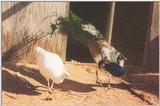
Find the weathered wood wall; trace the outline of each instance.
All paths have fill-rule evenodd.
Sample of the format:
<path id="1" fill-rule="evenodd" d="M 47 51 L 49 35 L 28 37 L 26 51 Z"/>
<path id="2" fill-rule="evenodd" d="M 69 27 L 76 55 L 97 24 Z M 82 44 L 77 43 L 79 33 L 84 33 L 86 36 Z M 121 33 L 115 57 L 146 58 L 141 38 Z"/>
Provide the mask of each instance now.
<path id="1" fill-rule="evenodd" d="M 146 40 L 145 47 L 144 57 L 143 64 L 145 67 L 146 69 L 147 67 L 148 71 L 154 71 L 158 72 L 159 70 L 159 2 L 155 2 L 152 4 L 152 8 L 150 14 L 150 21 L 148 27 L 149 25 L 148 30 L 148 32 Z"/>
<path id="2" fill-rule="evenodd" d="M 58 53 L 62 58 L 64 60 L 65 60 L 66 52 L 66 47 L 67 39 L 65 35 L 61 36 L 60 34 L 56 34 L 56 36 L 53 35 L 51 38 L 48 34 L 48 36 L 43 36 L 49 31 L 50 27 L 50 22 L 54 23 L 57 17 L 60 16 L 64 16 L 68 14 L 69 8 L 69 2 L 2 2 L 2 52 L 3 60 L 6 60 L 16 62 L 24 62 L 35 63 L 36 58 L 35 57 L 35 50 L 34 48 L 38 45 L 50 51 Z"/>

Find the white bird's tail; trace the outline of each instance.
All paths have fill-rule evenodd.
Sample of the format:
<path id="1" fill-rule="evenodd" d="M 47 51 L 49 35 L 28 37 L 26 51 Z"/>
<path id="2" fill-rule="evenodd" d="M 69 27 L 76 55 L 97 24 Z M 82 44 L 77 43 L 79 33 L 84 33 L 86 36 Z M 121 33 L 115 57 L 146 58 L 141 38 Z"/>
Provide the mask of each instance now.
<path id="1" fill-rule="evenodd" d="M 38 58 L 39 62 L 41 60 L 44 55 L 45 53 L 46 55 L 46 51 L 42 48 L 40 47 L 36 47 L 36 54 Z M 40 59 L 40 60 L 39 61 L 39 59 Z"/>
<path id="2" fill-rule="evenodd" d="M 37 47 L 36 50 L 37 53 L 42 52 L 46 51 L 42 48 L 40 47 Z"/>
<path id="3" fill-rule="evenodd" d="M 40 47 L 37 47 L 36 50 L 37 55 L 40 56 L 38 55 L 42 55 L 46 54 L 47 51 Z"/>

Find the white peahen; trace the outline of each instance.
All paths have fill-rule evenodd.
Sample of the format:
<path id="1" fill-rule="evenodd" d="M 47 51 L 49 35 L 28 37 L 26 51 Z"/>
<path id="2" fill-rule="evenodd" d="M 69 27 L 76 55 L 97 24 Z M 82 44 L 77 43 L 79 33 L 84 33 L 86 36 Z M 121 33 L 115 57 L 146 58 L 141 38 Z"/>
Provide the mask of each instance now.
<path id="1" fill-rule="evenodd" d="M 50 92 L 50 91 L 53 87 L 54 83 L 58 84 L 62 83 L 64 79 L 68 76 L 69 76 L 69 74 L 65 69 L 62 59 L 57 54 L 49 52 L 41 48 L 42 47 L 37 47 L 36 50 L 38 63 L 39 65 L 40 72 L 46 79 L 48 83 L 48 92 Z M 50 87 L 49 80 L 51 79 L 53 81 L 51 85 Z"/>

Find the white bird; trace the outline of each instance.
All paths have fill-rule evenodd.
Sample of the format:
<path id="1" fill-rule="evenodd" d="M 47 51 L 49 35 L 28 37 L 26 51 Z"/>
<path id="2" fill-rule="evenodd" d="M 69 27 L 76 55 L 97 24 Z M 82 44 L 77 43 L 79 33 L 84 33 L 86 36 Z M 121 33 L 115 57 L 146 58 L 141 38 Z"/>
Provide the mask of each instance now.
<path id="1" fill-rule="evenodd" d="M 69 74 L 65 69 L 62 59 L 57 54 L 49 52 L 40 47 L 37 47 L 36 50 L 38 62 L 40 70 L 40 72 L 46 79 L 48 83 L 48 91 L 50 94 L 50 91 L 53 87 L 54 83 L 58 84 L 62 83 L 64 79 L 68 76 L 69 76 Z M 50 79 L 54 81 L 52 83 L 50 87 L 49 81 Z"/>

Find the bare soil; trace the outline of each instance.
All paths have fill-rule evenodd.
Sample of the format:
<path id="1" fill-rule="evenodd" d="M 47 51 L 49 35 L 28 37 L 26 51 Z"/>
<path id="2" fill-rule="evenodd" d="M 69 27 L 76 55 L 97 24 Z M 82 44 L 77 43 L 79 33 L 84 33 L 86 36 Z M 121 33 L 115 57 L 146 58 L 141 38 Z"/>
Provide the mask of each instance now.
<path id="1" fill-rule="evenodd" d="M 54 89 L 52 94 L 48 96 L 50 96 L 51 100 L 47 100 L 45 99 L 48 95 L 46 87 L 47 83 L 45 79 L 39 72 L 38 66 L 34 64 L 19 63 L 15 64 L 7 63 L 3 64 L 2 71 L 2 104 L 54 104 L 58 105 L 62 104 L 100 104 L 98 105 L 107 104 L 114 104 L 137 105 L 148 105 L 148 103 L 144 100 L 131 92 L 126 85 L 123 84 L 124 80 L 123 80 L 119 78 L 111 77 L 111 81 L 110 83 L 111 87 L 112 88 L 108 89 L 107 84 L 108 80 L 107 73 L 97 68 L 96 64 L 91 64 L 87 63 L 82 64 L 70 62 L 65 63 L 66 69 L 70 71 L 70 77 L 64 80 L 64 82 L 58 85 L 54 85 Z M 158 104 L 159 96 L 155 94 L 144 90 L 139 90 L 145 95 L 148 100 L 154 104 Z M 100 86 L 96 85 L 96 75 L 95 73 L 98 69 L 100 78 L 103 83 L 103 86 Z M 16 76 L 18 71 L 20 73 L 20 77 Z M 144 88 L 147 86 L 143 87 Z"/>

